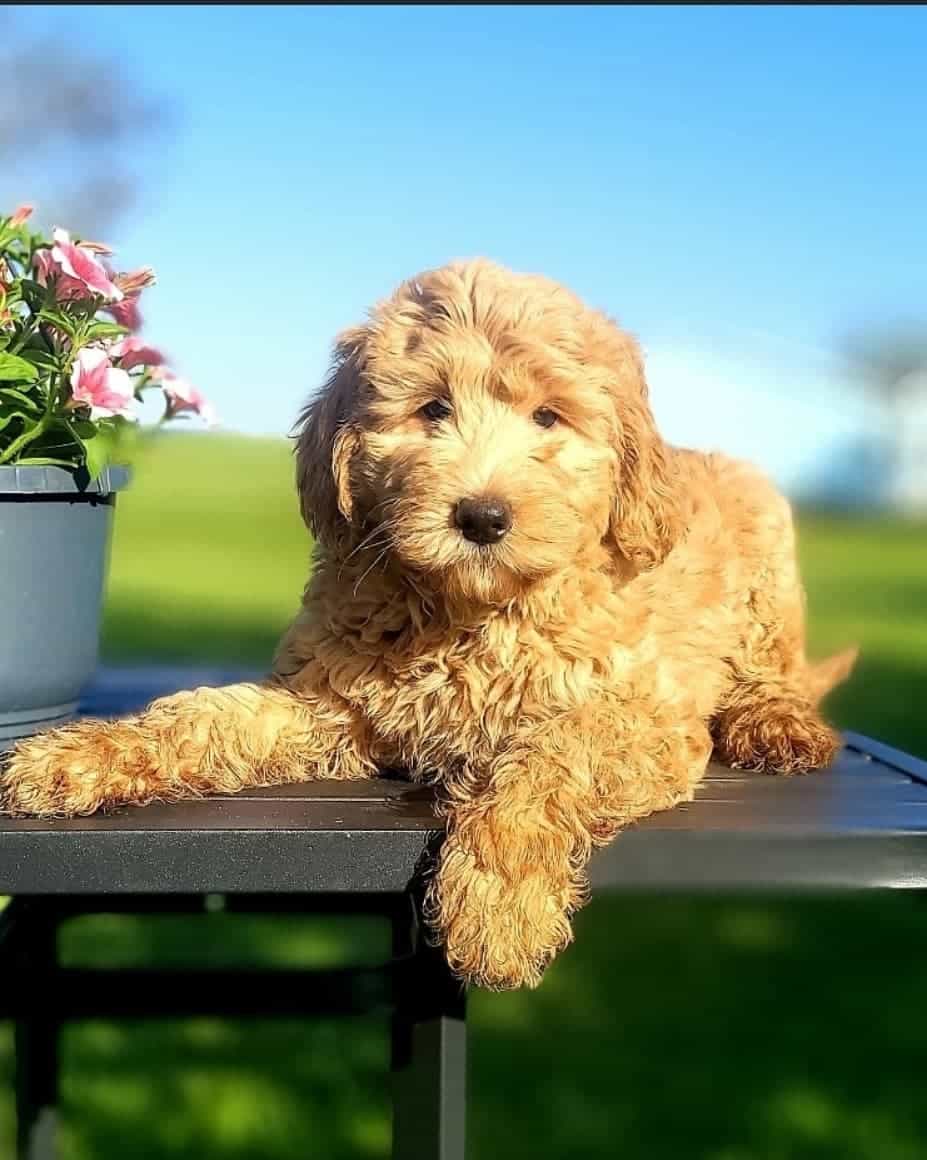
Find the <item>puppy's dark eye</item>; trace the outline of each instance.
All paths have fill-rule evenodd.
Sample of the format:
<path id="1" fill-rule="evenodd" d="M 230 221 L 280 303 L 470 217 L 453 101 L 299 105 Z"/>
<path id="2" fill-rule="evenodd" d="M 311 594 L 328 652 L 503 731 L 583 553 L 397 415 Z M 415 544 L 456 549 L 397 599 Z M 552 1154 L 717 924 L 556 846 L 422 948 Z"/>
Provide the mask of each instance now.
<path id="1" fill-rule="evenodd" d="M 424 417 L 430 421 L 436 422 L 447 418 L 451 413 L 451 408 L 445 400 L 441 399 L 434 399 L 420 409 L 419 413 Z"/>
<path id="2" fill-rule="evenodd" d="M 533 413 L 532 418 L 537 425 L 543 428 L 550 428 L 558 421 L 558 417 L 556 413 L 548 408 L 539 408 Z"/>

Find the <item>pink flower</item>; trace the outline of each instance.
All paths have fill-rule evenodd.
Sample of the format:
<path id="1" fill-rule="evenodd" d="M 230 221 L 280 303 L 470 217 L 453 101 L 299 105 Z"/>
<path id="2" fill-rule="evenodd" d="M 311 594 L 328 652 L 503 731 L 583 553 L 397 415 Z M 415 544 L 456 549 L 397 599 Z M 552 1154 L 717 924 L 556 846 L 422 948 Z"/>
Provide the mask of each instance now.
<path id="1" fill-rule="evenodd" d="M 155 376 L 161 385 L 168 403 L 167 417 L 170 418 L 181 412 L 195 412 L 209 425 L 215 425 L 217 418 L 214 408 L 198 390 L 186 380 L 178 377 L 168 370 L 162 370 Z"/>
<path id="2" fill-rule="evenodd" d="M 142 290 L 154 284 L 155 276 L 151 267 L 144 267 L 128 273 L 116 273 L 108 263 L 103 262 L 108 278 L 125 294 L 121 302 L 108 305 L 106 309 L 116 322 L 134 331 L 139 330 L 143 324 L 143 319 L 138 308 L 138 301 Z"/>
<path id="3" fill-rule="evenodd" d="M 141 328 L 143 320 L 138 307 L 139 294 L 126 294 L 121 301 L 108 304 L 105 309 L 117 323 L 131 330 L 136 331 Z"/>
<path id="4" fill-rule="evenodd" d="M 25 223 L 33 212 L 34 207 L 30 204 L 22 204 L 15 209 L 9 220 L 10 225 L 17 227 Z"/>
<path id="5" fill-rule="evenodd" d="M 33 260 L 37 280 L 41 286 L 46 286 L 52 280 L 55 284 L 55 297 L 60 302 L 70 301 L 89 297 L 85 283 L 61 273 L 59 268 L 53 259 L 50 250 L 44 248 L 36 251 Z"/>
<path id="6" fill-rule="evenodd" d="M 93 419 L 118 415 L 134 418 L 134 390 L 132 381 L 126 371 L 112 366 L 104 350 L 85 346 L 77 354 L 71 374 L 72 403 L 90 406 Z"/>
<path id="7" fill-rule="evenodd" d="M 129 336 L 115 343 L 109 350 L 109 358 L 119 358 L 120 367 L 125 370 L 144 365 L 151 367 L 160 366 L 165 361 L 162 352 L 147 344 L 144 339 L 134 336 Z"/>
<path id="8" fill-rule="evenodd" d="M 53 231 L 54 245 L 50 252 L 51 259 L 66 277 L 82 285 L 93 294 L 97 294 L 107 299 L 118 302 L 123 298 L 123 292 L 110 280 L 104 267 L 98 262 L 91 249 L 72 243 L 68 231 L 59 228 Z"/>
<path id="9" fill-rule="evenodd" d="M 35 252 L 33 259 L 33 265 L 36 272 L 37 279 L 41 285 L 46 286 L 49 278 L 54 276 L 55 272 L 54 264 L 51 259 L 50 251 L 47 249 L 40 249 Z"/>

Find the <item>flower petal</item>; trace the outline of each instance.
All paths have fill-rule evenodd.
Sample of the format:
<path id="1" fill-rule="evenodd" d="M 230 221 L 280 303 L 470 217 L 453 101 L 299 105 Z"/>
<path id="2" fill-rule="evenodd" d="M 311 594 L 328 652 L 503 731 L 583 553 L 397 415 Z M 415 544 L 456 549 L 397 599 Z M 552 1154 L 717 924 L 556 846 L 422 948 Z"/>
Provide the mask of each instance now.
<path id="1" fill-rule="evenodd" d="M 54 245 L 50 252 L 51 259 L 67 277 L 75 280 L 85 286 L 93 293 L 115 302 L 120 302 L 124 294 L 109 278 L 105 269 L 97 260 L 92 252 L 72 243 L 66 230 L 56 228 L 53 232 Z"/>
<path id="2" fill-rule="evenodd" d="M 164 355 L 158 349 L 151 346 L 142 338 L 135 336 L 128 336 L 114 344 L 109 351 L 110 358 L 118 358 L 121 369 L 128 370 L 138 366 L 158 367 L 164 363 Z"/>

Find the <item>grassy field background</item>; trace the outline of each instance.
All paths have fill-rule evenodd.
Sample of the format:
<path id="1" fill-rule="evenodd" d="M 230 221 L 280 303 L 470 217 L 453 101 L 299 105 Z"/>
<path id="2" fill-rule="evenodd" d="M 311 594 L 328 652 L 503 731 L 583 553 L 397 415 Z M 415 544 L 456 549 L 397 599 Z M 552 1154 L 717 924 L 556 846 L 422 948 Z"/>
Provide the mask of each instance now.
<path id="1" fill-rule="evenodd" d="M 472 996 L 470 1156 L 477 1160 L 623 1156 L 671 1160 L 919 1160 L 927 1154 L 927 1103 L 922 1096 L 927 1037 L 923 992 L 927 915 L 924 899 L 902 893 L 840 898 L 628 897 L 597 899 L 578 917 L 576 944 L 552 967 L 538 992 Z M 64 1160 L 292 1160 L 388 1156 L 385 1027 L 364 1018 L 343 1023 L 195 1021 L 75 1025 L 64 1034 Z M 133 488 L 119 500 L 104 637 L 105 658 L 266 665 L 277 636 L 296 607 L 308 567 L 309 543 L 296 512 L 289 448 L 276 440 L 168 438 L 139 461 Z M 800 544 L 808 589 L 812 648 L 820 654 L 856 641 L 864 651 L 858 673 L 832 704 L 838 722 L 927 755 L 927 523 L 805 514 L 800 520 Z M 104 917 L 77 921 L 62 933 L 65 962 L 104 964 L 211 962 L 314 964 L 377 959 L 388 952 L 388 933 L 376 923 L 213 915 L 198 920 Z M 12 1154 L 12 1105 L 8 1096 L 0 1107 L 0 1158 Z M 0 1052 L 3 1092 L 10 1092 L 12 1032 L 5 1028 Z"/>

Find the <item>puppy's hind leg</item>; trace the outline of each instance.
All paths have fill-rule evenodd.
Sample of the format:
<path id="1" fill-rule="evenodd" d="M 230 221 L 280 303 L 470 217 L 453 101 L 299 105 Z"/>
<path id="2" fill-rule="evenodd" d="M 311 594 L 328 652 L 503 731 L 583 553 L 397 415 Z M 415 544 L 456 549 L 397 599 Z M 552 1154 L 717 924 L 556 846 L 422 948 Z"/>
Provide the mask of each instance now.
<path id="1" fill-rule="evenodd" d="M 789 774 L 805 772 L 827 766 L 840 748 L 840 738 L 822 716 L 812 700 L 778 675 L 771 674 L 742 679 L 733 687 L 723 706 L 711 724 L 717 759 L 733 767 L 772 773 Z"/>
<path id="2" fill-rule="evenodd" d="M 280 683 L 270 682 L 186 691 L 155 701 L 141 714 L 112 721 L 87 720 L 26 739 L 15 747 L 0 777 L 0 809 L 7 813 L 44 816 L 87 814 L 104 807 L 195 797 L 214 792 L 233 792 L 246 787 L 330 777 L 364 777 L 375 771 L 367 750 L 365 727 L 334 696 L 297 694 Z"/>

